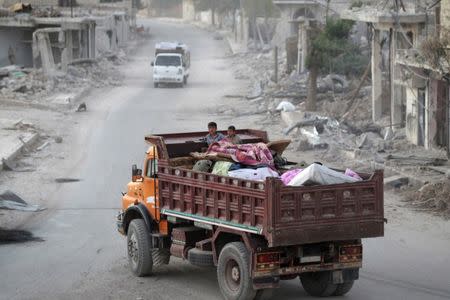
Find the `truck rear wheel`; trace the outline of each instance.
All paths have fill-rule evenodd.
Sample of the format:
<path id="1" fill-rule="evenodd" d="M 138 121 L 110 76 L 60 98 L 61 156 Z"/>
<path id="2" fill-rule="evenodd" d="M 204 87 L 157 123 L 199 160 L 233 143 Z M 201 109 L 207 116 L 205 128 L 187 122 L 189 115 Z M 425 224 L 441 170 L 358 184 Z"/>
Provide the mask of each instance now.
<path id="1" fill-rule="evenodd" d="M 327 297 L 332 295 L 336 292 L 337 288 L 337 284 L 333 284 L 330 280 L 330 274 L 329 270 L 324 272 L 316 272 L 304 273 L 300 275 L 300 280 L 305 291 L 312 296 L 319 297 Z"/>
<path id="2" fill-rule="evenodd" d="M 350 291 L 353 286 L 354 282 L 354 280 L 353 280 L 340 284 L 337 285 L 337 289 L 336 290 L 333 294 L 335 296 L 342 296 L 346 294 Z"/>
<path id="3" fill-rule="evenodd" d="M 255 298 L 256 292 L 253 288 L 252 282 L 250 274 L 249 254 L 245 246 L 242 242 L 233 242 L 224 246 L 224 247 L 220 253 L 218 261 L 217 274 L 219 286 L 223 296 L 228 300 L 250 300 Z"/>
<path id="4" fill-rule="evenodd" d="M 151 274 L 153 266 L 152 254 L 151 249 L 151 243 L 148 230 L 145 223 L 143 219 L 134 219 L 130 222 L 127 234 L 127 250 L 128 258 L 131 269 L 134 274 L 140 277 L 146 276 Z"/>

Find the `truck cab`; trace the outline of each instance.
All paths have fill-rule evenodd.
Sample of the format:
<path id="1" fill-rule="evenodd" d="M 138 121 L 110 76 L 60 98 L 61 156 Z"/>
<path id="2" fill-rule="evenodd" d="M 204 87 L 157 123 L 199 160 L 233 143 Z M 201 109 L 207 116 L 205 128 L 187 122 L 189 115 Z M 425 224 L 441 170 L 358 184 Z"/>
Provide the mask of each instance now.
<path id="1" fill-rule="evenodd" d="M 180 87 L 183 87 L 187 82 L 189 76 L 190 58 L 190 53 L 186 45 L 179 43 L 170 43 L 166 42 L 156 44 L 155 49 L 155 58 L 151 65 L 153 68 L 153 79 L 154 87 L 156 88 L 161 84 L 175 84 Z"/>

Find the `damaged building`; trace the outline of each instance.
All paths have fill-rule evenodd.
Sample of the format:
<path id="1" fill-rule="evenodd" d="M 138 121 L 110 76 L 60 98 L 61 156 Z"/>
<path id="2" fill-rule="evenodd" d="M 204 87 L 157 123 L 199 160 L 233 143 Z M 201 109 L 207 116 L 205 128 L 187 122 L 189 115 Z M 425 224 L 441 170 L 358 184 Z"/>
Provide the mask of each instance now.
<path id="1" fill-rule="evenodd" d="M 62 68 L 77 59 L 84 59 L 95 58 L 95 21 L 85 18 L 37 18 L 24 15 L 25 16 L 4 17 L 0 19 L 0 36 L 2 47 L 7 48 L 9 50 L 2 49 L 3 56 L 7 53 L 8 59 L 2 57 L 1 66 L 10 65 L 19 65 L 27 67 L 43 68 L 46 73 L 56 69 L 56 64 L 61 64 Z"/>
<path id="2" fill-rule="evenodd" d="M 4 14 L 0 14 L 0 67 L 12 65 L 28 68 L 42 68 L 47 74 L 57 69 L 66 70 L 68 64 L 81 60 L 94 59 L 100 54 L 114 52 L 126 45 L 130 37 L 130 18 L 127 12 L 118 8 L 90 10 L 90 16 L 82 17 L 82 8 L 77 8 L 75 12 L 68 10 L 57 11 L 52 8 L 34 10 L 30 5 L 28 12 L 22 8 L 15 10 L 11 8 L 2 10 Z"/>
<path id="3" fill-rule="evenodd" d="M 294 70 L 300 73 L 306 72 L 306 60 L 308 52 L 308 46 L 310 35 L 311 27 L 320 24 L 324 24 L 326 20 L 327 16 L 338 15 L 340 11 L 347 8 L 351 5 L 352 1 L 341 1 L 337 2 L 331 1 L 328 4 L 327 1 L 305 0 L 274 0 L 273 2 L 280 10 L 282 20 L 278 25 L 276 34 L 277 38 L 277 43 L 285 43 L 287 52 L 288 65 L 287 69 L 288 73 Z"/>
<path id="4" fill-rule="evenodd" d="M 408 140 L 415 145 L 423 146 L 427 149 L 449 149 L 449 96 L 448 67 L 430 65 L 423 53 L 422 48 L 425 42 L 439 37 L 442 32 L 449 29 L 448 24 L 449 4 L 447 0 L 440 4 L 438 0 L 433 6 L 424 6 L 406 3 L 394 11 L 364 7 L 346 11 L 341 14 L 341 18 L 367 23 L 369 28 L 372 48 L 372 117 L 374 122 L 386 121 L 391 128 L 395 130 L 404 129 Z"/>

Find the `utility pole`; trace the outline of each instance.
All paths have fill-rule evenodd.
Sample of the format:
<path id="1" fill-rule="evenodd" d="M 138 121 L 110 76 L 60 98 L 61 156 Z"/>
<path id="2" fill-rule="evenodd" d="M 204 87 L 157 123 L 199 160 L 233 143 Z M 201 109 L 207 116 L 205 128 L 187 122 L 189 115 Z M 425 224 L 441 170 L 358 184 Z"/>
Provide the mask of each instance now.
<path id="1" fill-rule="evenodd" d="M 274 49 L 274 82 L 277 83 L 278 83 L 278 46 L 275 46 Z"/>
<path id="2" fill-rule="evenodd" d="M 240 37 L 241 43 L 244 39 L 244 8 L 243 1 L 245 0 L 240 0 Z"/>
<path id="3" fill-rule="evenodd" d="M 214 26 L 216 25 L 215 18 L 216 2 L 216 0 L 210 0 L 211 13 L 211 17 L 212 25 Z"/>

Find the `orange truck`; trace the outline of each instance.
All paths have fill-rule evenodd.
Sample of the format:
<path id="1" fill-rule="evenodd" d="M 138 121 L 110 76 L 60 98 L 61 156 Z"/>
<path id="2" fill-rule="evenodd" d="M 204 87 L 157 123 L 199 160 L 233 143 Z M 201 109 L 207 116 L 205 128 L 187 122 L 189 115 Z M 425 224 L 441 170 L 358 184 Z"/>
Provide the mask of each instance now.
<path id="1" fill-rule="evenodd" d="M 195 160 L 190 154 L 203 151 L 207 145 L 201 140 L 208 132 L 188 132 L 146 136 L 145 141 L 150 144 L 144 160 L 143 170 L 132 166 L 132 180 L 122 198 L 122 208 L 117 217 L 118 231 L 127 237 L 127 253 L 132 272 L 138 276 L 150 275 L 154 267 L 169 263 L 171 256 L 183 259 L 197 266 L 215 266 L 220 290 L 225 299 L 259 299 L 274 288 L 279 287 L 280 281 L 299 277 L 303 288 L 312 296 L 337 296 L 346 294 L 352 287 L 362 265 L 363 250 L 362 239 L 384 236 L 383 181 L 383 171 L 376 171 L 372 174 L 358 173 L 364 180 L 353 183 L 293 187 L 284 185 L 280 179 L 271 177 L 263 181 L 247 180 L 192 170 Z M 254 130 L 237 130 L 244 143 L 268 143 L 267 132 Z"/>

